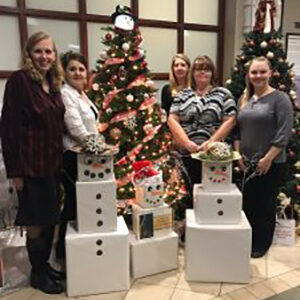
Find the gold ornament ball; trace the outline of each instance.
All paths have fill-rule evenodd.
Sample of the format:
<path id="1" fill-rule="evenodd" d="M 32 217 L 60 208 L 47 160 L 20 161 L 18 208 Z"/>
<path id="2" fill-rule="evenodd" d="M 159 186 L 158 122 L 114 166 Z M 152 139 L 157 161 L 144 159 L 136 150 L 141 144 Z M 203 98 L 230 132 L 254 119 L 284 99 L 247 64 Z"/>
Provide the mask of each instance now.
<path id="1" fill-rule="evenodd" d="M 134 65 L 133 68 L 133 70 L 138 70 L 138 66 L 136 65 Z"/>
<path id="2" fill-rule="evenodd" d="M 123 188 L 121 188 L 119 189 L 120 193 L 124 193 L 125 189 Z"/>
<path id="3" fill-rule="evenodd" d="M 120 136 L 121 138 L 121 134 L 122 134 L 120 129 L 118 128 L 113 128 L 110 132 L 110 136 L 115 140 L 119 140 Z"/>

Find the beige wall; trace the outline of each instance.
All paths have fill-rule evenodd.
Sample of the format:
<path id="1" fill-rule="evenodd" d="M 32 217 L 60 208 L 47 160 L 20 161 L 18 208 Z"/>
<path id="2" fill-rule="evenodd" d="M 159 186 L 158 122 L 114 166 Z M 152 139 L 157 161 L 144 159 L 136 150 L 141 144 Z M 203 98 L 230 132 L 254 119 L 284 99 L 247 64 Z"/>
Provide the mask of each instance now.
<path id="1" fill-rule="evenodd" d="M 240 52 L 240 48 L 244 40 L 243 35 L 243 30 L 244 18 L 243 1 L 239 0 L 232 0 L 226 1 L 225 24 L 224 52 L 223 75 L 223 83 L 228 79 L 230 75 L 231 69 L 234 63 L 235 56 Z"/>
<path id="2" fill-rule="evenodd" d="M 283 21 L 283 34 L 285 34 L 287 32 L 300 33 L 300 29 L 298 28 L 297 30 L 294 26 L 294 22 L 300 22 L 300 1 L 298 0 L 285 0 L 284 14 Z"/>

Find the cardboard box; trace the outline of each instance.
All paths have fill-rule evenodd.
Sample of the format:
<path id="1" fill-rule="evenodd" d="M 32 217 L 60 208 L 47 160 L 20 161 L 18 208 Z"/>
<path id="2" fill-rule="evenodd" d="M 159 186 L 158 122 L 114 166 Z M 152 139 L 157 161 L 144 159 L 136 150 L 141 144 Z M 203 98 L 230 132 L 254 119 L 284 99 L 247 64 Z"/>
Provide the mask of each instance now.
<path id="1" fill-rule="evenodd" d="M 131 273 L 133 278 L 138 278 L 151 275 L 162 272 L 178 268 L 178 237 L 176 233 L 172 232 L 169 234 L 161 237 L 157 237 L 140 240 L 137 240 L 135 234 L 131 232 L 130 235 L 131 269 Z"/>
<path id="2" fill-rule="evenodd" d="M 77 233 L 74 228 L 69 223 L 66 238 L 66 246 L 67 296 L 72 297 L 126 290 L 130 288 L 129 251 L 129 233 L 123 217 L 118 217 L 118 222 L 117 231 L 106 233 Z"/>
<path id="3" fill-rule="evenodd" d="M 162 182 L 148 183 L 140 184 L 135 186 L 136 194 L 136 203 L 145 208 L 154 207 L 160 206 L 164 204 L 163 200 L 164 192 L 164 182 L 160 181 Z"/>
<path id="4" fill-rule="evenodd" d="M 163 236 L 171 233 L 172 229 L 173 221 L 172 210 L 167 204 L 163 204 L 162 206 L 150 208 L 143 208 L 136 204 L 132 204 L 133 214 L 133 231 L 136 235 L 137 240 L 148 238 Z"/>
<path id="5" fill-rule="evenodd" d="M 227 191 L 232 183 L 232 162 L 211 162 L 203 161 L 202 164 L 202 182 L 204 190 L 211 191 Z"/>
<path id="6" fill-rule="evenodd" d="M 192 281 L 211 282 L 225 282 L 248 283 L 250 278 L 250 270 L 249 266 L 250 262 L 251 246 L 251 228 L 244 213 L 242 213 L 242 218 L 240 224 L 230 225 L 212 225 L 196 224 L 195 215 L 193 210 L 188 209 L 186 212 L 186 239 L 185 264 L 186 280 Z"/>
<path id="7" fill-rule="evenodd" d="M 78 181 L 83 181 L 88 182 L 93 181 L 101 181 L 114 180 L 113 157 L 114 156 L 103 156 L 86 153 L 78 153 L 77 155 Z"/>
<path id="8" fill-rule="evenodd" d="M 235 224 L 240 223 L 241 219 L 242 201 L 242 194 L 234 184 L 231 184 L 226 192 L 220 191 L 214 191 L 214 192 L 205 190 L 201 184 L 195 184 L 194 187 L 193 193 L 196 222 L 200 224 Z"/>
<path id="9" fill-rule="evenodd" d="M 77 206 L 77 213 L 78 231 L 82 233 L 95 232 L 106 232 L 115 231 L 117 228 L 117 218 L 116 195 L 116 185 L 115 181 L 104 181 L 100 182 L 76 182 Z"/>

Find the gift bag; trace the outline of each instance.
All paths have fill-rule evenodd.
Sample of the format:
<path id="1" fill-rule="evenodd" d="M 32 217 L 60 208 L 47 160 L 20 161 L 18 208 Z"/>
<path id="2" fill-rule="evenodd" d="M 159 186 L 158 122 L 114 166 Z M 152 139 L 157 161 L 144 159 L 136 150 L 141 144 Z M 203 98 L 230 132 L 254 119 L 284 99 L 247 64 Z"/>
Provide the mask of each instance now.
<path id="1" fill-rule="evenodd" d="M 0 231 L 0 296 L 14 291 L 27 285 L 29 281 L 30 267 L 26 247 L 26 240 L 25 235 L 21 236 L 20 229 L 16 227 Z"/>
<path id="2" fill-rule="evenodd" d="M 295 229 L 296 223 L 294 219 L 277 218 L 275 228 L 273 239 L 273 243 L 279 245 L 290 246 L 294 246 L 295 244 Z"/>

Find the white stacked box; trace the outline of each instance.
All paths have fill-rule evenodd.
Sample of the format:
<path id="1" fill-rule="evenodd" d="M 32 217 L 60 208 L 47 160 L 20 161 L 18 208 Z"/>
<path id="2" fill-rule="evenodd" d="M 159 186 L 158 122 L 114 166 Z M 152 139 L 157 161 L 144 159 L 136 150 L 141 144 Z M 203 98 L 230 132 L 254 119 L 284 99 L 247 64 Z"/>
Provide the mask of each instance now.
<path id="1" fill-rule="evenodd" d="M 148 238 L 159 237 L 167 235 L 172 232 L 172 220 L 173 218 L 172 213 L 172 209 L 168 205 L 164 203 L 163 205 L 157 207 L 149 208 L 143 208 L 136 204 L 132 204 L 133 212 L 133 231 L 135 234 L 137 240 L 147 239 Z"/>
<path id="2" fill-rule="evenodd" d="M 122 216 L 117 218 L 117 230 L 105 233 L 78 233 L 69 223 L 66 238 L 66 259 L 67 281 L 67 293 L 69 297 L 81 296 L 86 295 L 104 293 L 129 289 L 130 284 L 129 269 L 129 232 Z"/>
<path id="3" fill-rule="evenodd" d="M 203 188 L 203 184 L 196 184 L 194 187 L 194 207 L 196 219 L 196 222 L 200 224 L 235 224 L 240 223 L 241 219 L 242 201 L 242 195 L 238 188 L 233 184 L 230 185 L 227 192 L 215 191 L 209 191 Z"/>
<path id="4" fill-rule="evenodd" d="M 84 153 L 78 153 L 77 158 L 78 180 L 83 182 L 92 181 L 92 182 L 97 181 L 110 180 L 114 181 L 113 158 L 113 156 L 103 156 Z"/>
<path id="5" fill-rule="evenodd" d="M 227 192 L 230 187 L 232 183 L 232 162 L 226 162 L 222 163 L 218 162 L 211 162 L 203 161 L 202 164 L 202 180 L 203 188 L 208 191 L 222 191 Z"/>
<path id="6" fill-rule="evenodd" d="M 141 240 L 137 240 L 136 236 L 132 233 L 130 234 L 131 254 L 131 273 L 133 278 L 138 278 L 174 269 L 178 268 L 178 258 L 177 254 L 178 244 L 178 235 L 174 232 L 170 232 L 170 233 L 160 237 L 154 238 L 149 238 Z"/>
<path id="7" fill-rule="evenodd" d="M 129 279 L 130 275 L 129 262 L 129 233 L 126 225 L 122 217 L 117 217 L 116 198 L 116 184 L 113 172 L 113 156 L 100 156 L 83 153 L 77 155 L 78 177 L 76 184 L 77 210 L 77 228 L 78 232 L 69 224 L 66 237 L 66 259 L 67 281 L 67 292 L 68 296 L 80 296 L 124 290 L 129 289 Z"/>
<path id="8" fill-rule="evenodd" d="M 132 205 L 133 213 L 133 233 L 130 240 L 131 246 L 131 270 L 133 278 L 138 278 L 170 270 L 177 268 L 178 236 L 172 231 L 173 217 L 172 208 L 163 202 L 164 188 L 165 187 L 161 173 L 157 175 L 148 177 L 136 184 L 136 203 Z"/>
<path id="9" fill-rule="evenodd" d="M 163 200 L 164 190 L 164 183 L 162 182 L 158 182 L 156 183 L 150 183 L 141 185 L 137 185 L 135 186 L 136 194 L 136 203 L 145 208 L 154 207 L 160 206 L 164 204 Z"/>
<path id="10" fill-rule="evenodd" d="M 231 282 L 244 283 L 249 281 L 249 270 L 251 247 L 251 228 L 245 215 L 242 211 L 242 196 L 239 190 L 231 183 L 232 177 L 232 162 L 212 162 L 202 161 L 202 184 L 194 186 L 193 197 L 194 195 L 194 210 L 186 210 L 186 253 L 185 253 L 186 265 L 185 271 L 187 280 L 195 281 L 214 282 L 224 281 L 225 282 Z"/>
<path id="11" fill-rule="evenodd" d="M 76 182 L 77 206 L 77 225 L 79 233 L 96 232 L 108 232 L 117 230 L 117 218 L 116 195 L 116 183 L 113 181 L 97 181 L 93 182 Z"/>
<path id="12" fill-rule="evenodd" d="M 222 225 L 200 224 L 196 223 L 194 210 L 186 210 L 186 238 L 185 265 L 186 279 L 192 281 L 215 282 L 228 282 L 245 283 L 249 282 L 249 275 L 250 273 L 249 266 L 251 243 L 251 228 L 243 212 L 240 223 L 229 225 Z"/>

